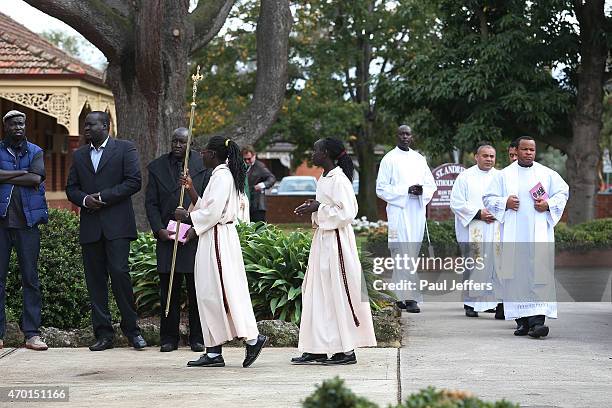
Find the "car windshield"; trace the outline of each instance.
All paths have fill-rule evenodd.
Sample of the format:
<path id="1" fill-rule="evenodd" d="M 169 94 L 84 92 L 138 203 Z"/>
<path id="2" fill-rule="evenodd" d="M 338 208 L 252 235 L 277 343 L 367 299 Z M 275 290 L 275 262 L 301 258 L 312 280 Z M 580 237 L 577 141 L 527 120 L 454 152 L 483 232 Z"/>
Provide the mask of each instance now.
<path id="1" fill-rule="evenodd" d="M 289 180 L 282 180 L 279 185 L 278 190 L 279 193 L 298 192 L 316 192 L 316 182 L 313 180 L 298 180 L 293 179 Z"/>

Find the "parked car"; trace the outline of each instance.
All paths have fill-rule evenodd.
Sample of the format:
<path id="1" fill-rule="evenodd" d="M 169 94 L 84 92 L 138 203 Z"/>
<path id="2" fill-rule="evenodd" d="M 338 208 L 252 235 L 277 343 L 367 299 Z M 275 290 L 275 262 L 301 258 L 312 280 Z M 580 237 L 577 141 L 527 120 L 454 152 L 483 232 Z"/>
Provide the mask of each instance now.
<path id="1" fill-rule="evenodd" d="M 271 194 L 282 195 L 315 195 L 316 191 L 316 185 L 317 181 L 315 177 L 311 176 L 284 176 L 278 184 L 271 189 Z"/>

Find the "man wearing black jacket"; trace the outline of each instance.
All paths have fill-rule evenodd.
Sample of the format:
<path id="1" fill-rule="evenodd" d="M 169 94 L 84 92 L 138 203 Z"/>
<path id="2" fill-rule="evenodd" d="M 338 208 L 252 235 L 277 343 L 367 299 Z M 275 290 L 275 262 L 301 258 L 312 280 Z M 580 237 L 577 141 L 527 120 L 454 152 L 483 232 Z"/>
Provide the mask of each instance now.
<path id="1" fill-rule="evenodd" d="M 247 166 L 248 195 L 250 206 L 250 222 L 266 221 L 266 204 L 265 189 L 272 187 L 276 180 L 275 176 L 271 172 L 262 162 L 256 159 L 256 153 L 253 146 L 248 145 L 242 148 L 242 152 L 243 158 Z"/>
<path id="2" fill-rule="evenodd" d="M 167 229 L 169 220 L 174 220 L 174 212 L 179 202 L 180 190 L 179 178 L 182 173 L 187 147 L 188 129 L 180 127 L 174 131 L 170 151 L 151 162 L 148 166 L 149 176 L 146 191 L 145 205 L 148 219 L 157 242 L 156 249 L 158 270 L 160 281 L 160 293 L 162 310 L 160 332 L 161 352 L 175 351 L 178 347 L 181 298 L 181 287 L 184 275 L 186 281 L 189 309 L 190 345 L 192 350 L 200 352 L 204 350 L 202 330 L 198 311 L 193 272 L 198 240 L 194 239 L 185 244 L 179 243 L 177 254 L 170 307 L 168 317 L 165 317 L 165 309 L 167 300 L 174 241 L 173 231 Z M 208 182 L 213 170 L 204 168 L 201 156 L 195 152 L 191 152 L 188 167 L 190 176 L 200 197 Z M 191 203 L 189 195 L 185 193 L 182 207 L 188 209 Z"/>
<path id="3" fill-rule="evenodd" d="M 141 189 L 141 175 L 138 155 L 134 144 L 130 141 L 117 139 L 109 137 L 110 118 L 106 112 L 94 111 L 86 116 L 84 130 L 86 139 L 91 143 L 81 147 L 74 152 L 72 165 L 69 172 L 66 189 L 66 193 L 70 201 L 81 208 L 80 215 L 80 241 L 82 248 L 86 282 L 91 302 L 94 334 L 97 341 L 90 347 L 90 351 L 101 351 L 113 347 L 114 332 L 108 305 L 108 278 L 110 274 L 113 293 L 121 314 L 121 329 L 131 345 L 138 350 L 147 346 L 138 326 L 128 262 L 131 241 L 137 238 L 136 224 L 131 197 Z"/>

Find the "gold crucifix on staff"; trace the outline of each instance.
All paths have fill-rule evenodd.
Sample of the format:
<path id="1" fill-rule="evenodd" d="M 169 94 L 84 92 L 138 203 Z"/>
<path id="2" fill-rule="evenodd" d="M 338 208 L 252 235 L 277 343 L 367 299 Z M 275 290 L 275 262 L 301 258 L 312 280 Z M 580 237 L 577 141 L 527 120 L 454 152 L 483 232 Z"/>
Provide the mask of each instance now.
<path id="1" fill-rule="evenodd" d="M 196 103 L 197 84 L 203 79 L 203 75 L 200 74 L 200 67 L 198 64 L 196 73 L 191 76 L 193 82 L 192 91 L 192 97 L 189 128 L 188 131 L 188 137 L 183 168 L 183 176 L 187 176 L 191 142 Z M 179 235 L 181 221 L 177 219 L 176 226 L 176 230 L 174 236 L 174 242 L 170 276 L 167 300 L 165 311 L 165 317 L 168 317 L 172 293 L 173 280 L 175 271 L 176 258 L 178 249 Z M 185 186 L 181 185 L 180 195 L 178 204 L 178 208 L 183 208 L 182 205 L 184 198 L 185 190 Z"/>

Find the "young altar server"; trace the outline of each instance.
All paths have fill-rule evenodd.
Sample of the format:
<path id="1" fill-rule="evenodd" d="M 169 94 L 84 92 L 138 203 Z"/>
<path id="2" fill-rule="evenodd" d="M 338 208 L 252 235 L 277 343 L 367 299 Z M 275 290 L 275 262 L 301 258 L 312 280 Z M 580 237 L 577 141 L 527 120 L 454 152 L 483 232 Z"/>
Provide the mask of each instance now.
<path id="1" fill-rule="evenodd" d="M 455 229 L 457 241 L 461 247 L 464 258 L 479 261 L 463 273 L 465 281 L 472 280 L 480 284 L 488 284 L 488 288 L 468 289 L 464 291 L 464 306 L 466 317 L 478 317 L 478 313 L 492 309 L 496 309 L 496 319 L 503 319 L 503 304 L 498 302 L 501 298 L 501 290 L 496 275 L 493 259 L 495 245 L 499 246 L 498 242 L 500 237 L 500 224 L 484 206 L 482 198 L 484 191 L 498 170 L 494 168 L 496 157 L 496 151 L 491 145 L 481 143 L 475 154 L 476 164 L 459 174 L 453 185 L 450 197 L 450 207 L 455 216 Z"/>
<path id="2" fill-rule="evenodd" d="M 223 367 L 222 344 L 235 338 L 242 338 L 246 340 L 246 354 L 242 367 L 249 367 L 258 357 L 267 339 L 264 335 L 259 334 L 252 306 L 239 239 L 235 225 L 240 208 L 240 195 L 244 193 L 245 168 L 238 145 L 229 139 L 214 135 L 209 141 L 202 153 L 205 167 L 213 169 L 209 183 L 203 193 L 202 198 L 198 197 L 189 177 L 182 177 L 182 182 L 187 188 L 192 201 L 196 203 L 189 212 L 178 207 L 176 211 L 176 219 L 185 220 L 189 217 L 193 226 L 187 233 L 188 240 L 199 236 L 194 273 L 197 300 L 206 351 L 198 360 L 188 362 L 187 366 L 210 367 Z"/>
<path id="3" fill-rule="evenodd" d="M 308 200 L 294 210 L 298 215 L 312 214 L 312 224 L 315 229 L 305 278 L 302 287 L 302 312 L 298 347 L 303 354 L 290 360 L 294 364 L 321 363 L 331 365 L 356 364 L 355 347 L 376 346 L 370 306 L 367 294 L 362 294 L 362 272 L 351 222 L 357 214 L 358 207 L 352 185 L 353 163 L 340 140 L 328 138 L 315 142 L 312 158 L 314 164 L 323 168 L 324 172 L 318 181 L 315 200 Z"/>
<path id="4" fill-rule="evenodd" d="M 498 275 L 502 280 L 505 320 L 516 319 L 518 329 L 513 333 L 517 336 L 545 337 L 549 333 L 549 329 L 545 324 L 545 317 L 557 318 L 557 309 L 554 274 L 554 227 L 560 220 L 569 196 L 569 188 L 566 182 L 553 170 L 535 162 L 536 146 L 534 139 L 525 136 L 517 139 L 517 150 L 518 160 L 496 173 L 484 194 L 483 201 L 488 211 L 503 224 L 501 255 L 496 257 L 496 267 L 499 267 Z"/>

